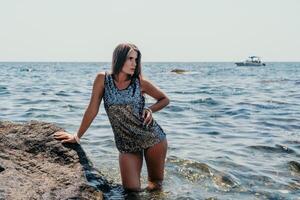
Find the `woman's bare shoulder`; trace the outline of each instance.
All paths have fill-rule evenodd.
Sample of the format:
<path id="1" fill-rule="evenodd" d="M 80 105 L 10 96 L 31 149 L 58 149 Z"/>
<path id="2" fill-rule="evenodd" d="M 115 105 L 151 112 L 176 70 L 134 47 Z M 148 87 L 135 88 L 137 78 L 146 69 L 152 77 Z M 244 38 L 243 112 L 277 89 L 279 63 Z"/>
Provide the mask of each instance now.
<path id="1" fill-rule="evenodd" d="M 142 90 L 143 91 L 149 90 L 151 88 L 156 87 L 147 77 L 143 76 L 139 76 L 139 78 Z"/>
<path id="2" fill-rule="evenodd" d="M 143 76 L 140 75 L 139 78 L 141 85 L 145 85 L 146 86 L 150 84 L 150 85 L 154 85 L 153 84 L 147 77 Z"/>
<path id="3" fill-rule="evenodd" d="M 105 71 L 102 71 L 97 73 L 97 77 L 99 77 L 104 78 L 106 73 Z"/>
<path id="4" fill-rule="evenodd" d="M 101 72 L 97 73 L 95 80 L 95 84 L 99 85 L 100 86 L 104 86 L 104 84 L 105 76 L 106 72 Z"/>
<path id="5" fill-rule="evenodd" d="M 139 80 L 141 84 L 146 84 L 150 81 L 147 79 L 147 77 L 140 75 L 139 76 Z"/>

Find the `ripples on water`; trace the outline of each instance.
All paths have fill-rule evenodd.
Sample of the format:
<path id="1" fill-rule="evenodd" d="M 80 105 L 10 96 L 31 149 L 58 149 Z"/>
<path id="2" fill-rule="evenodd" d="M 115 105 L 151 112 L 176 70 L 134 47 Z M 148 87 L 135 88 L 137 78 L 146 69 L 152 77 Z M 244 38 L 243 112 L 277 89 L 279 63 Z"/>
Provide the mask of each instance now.
<path id="1" fill-rule="evenodd" d="M 203 199 L 207 198 L 216 199 L 297 199 L 300 195 L 300 139 L 299 135 L 300 125 L 300 63 L 270 63 L 265 67 L 237 67 L 232 63 L 144 63 L 144 74 L 166 92 L 171 100 L 171 104 L 162 111 L 155 113 L 155 117 L 167 133 L 169 142 L 169 150 L 166 166 L 164 188 L 162 192 L 131 194 L 127 198 L 144 199 Z M 93 81 L 97 72 L 110 69 L 109 63 L 0 63 L 1 72 L 0 77 L 0 119 L 23 122 L 30 120 L 39 120 L 53 122 L 71 132 L 75 132 L 79 126 L 85 109 L 89 101 Z M 118 153 L 114 145 L 112 132 L 102 104 L 99 114 L 82 140 L 82 145 L 97 168 L 111 184 L 104 194 L 111 199 L 126 198 L 121 188 L 118 166 Z M 183 69 L 189 71 L 182 74 L 170 73 L 175 68 Z M 144 165 L 142 174 L 143 186 L 146 186 L 146 168 Z M 148 96 L 146 103 L 150 104 L 155 101 Z"/>

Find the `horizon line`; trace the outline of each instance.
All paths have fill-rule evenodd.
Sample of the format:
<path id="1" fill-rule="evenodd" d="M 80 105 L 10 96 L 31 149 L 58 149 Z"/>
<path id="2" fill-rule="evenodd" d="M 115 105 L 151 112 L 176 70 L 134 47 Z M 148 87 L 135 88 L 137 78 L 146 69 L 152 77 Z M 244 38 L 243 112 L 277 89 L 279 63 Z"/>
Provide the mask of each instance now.
<path id="1" fill-rule="evenodd" d="M 37 60 L 29 61 L 1 61 L 0 59 L 0 63 L 111 63 L 111 61 L 78 61 L 74 60 L 66 61 L 57 61 L 53 60 L 45 61 L 35 61 Z M 239 61 L 144 61 L 140 63 L 204 63 L 208 62 L 223 63 L 230 63 L 241 62 Z M 300 62 L 300 60 L 298 61 L 292 61 L 284 60 L 282 61 L 264 61 L 262 62 L 269 63 L 286 62 Z"/>

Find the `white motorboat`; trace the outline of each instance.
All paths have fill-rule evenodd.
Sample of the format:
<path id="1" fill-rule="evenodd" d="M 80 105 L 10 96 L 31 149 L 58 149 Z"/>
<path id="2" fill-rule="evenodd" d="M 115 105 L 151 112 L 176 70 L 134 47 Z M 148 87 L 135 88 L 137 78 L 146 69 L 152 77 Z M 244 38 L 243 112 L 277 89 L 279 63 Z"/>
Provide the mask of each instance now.
<path id="1" fill-rule="evenodd" d="M 249 59 L 243 62 L 236 62 L 235 64 L 238 66 L 266 66 L 266 64 L 262 62 L 261 61 L 260 57 L 256 56 L 250 56 Z"/>

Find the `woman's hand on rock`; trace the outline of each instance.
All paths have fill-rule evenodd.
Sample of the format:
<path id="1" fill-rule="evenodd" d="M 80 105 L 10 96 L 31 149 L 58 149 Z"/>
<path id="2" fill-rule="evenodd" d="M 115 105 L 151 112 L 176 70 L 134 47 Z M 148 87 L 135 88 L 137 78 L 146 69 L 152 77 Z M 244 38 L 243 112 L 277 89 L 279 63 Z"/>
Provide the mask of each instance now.
<path id="1" fill-rule="evenodd" d="M 63 144 L 64 143 L 77 143 L 77 141 L 75 139 L 74 135 L 68 133 L 63 131 L 59 131 L 54 133 L 54 138 L 58 140 L 61 140 Z"/>

